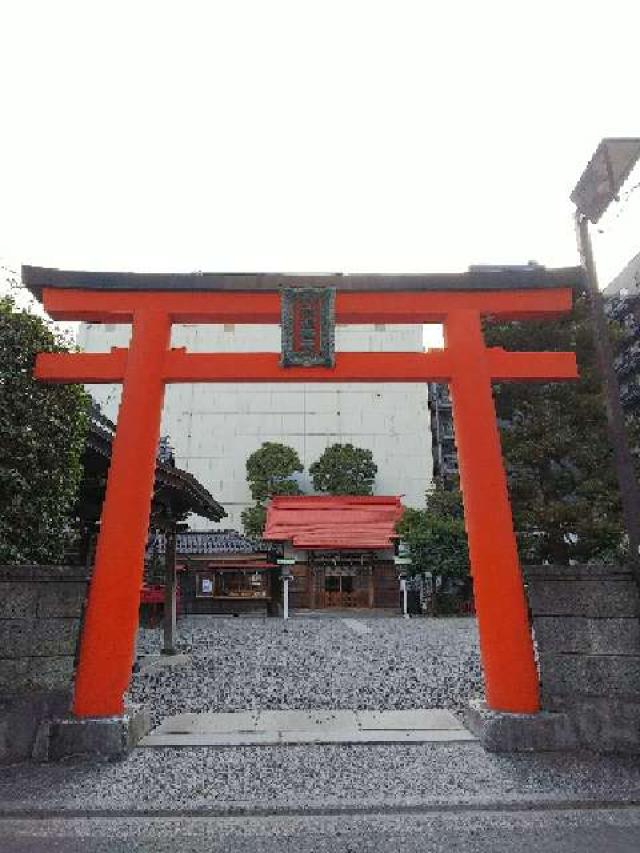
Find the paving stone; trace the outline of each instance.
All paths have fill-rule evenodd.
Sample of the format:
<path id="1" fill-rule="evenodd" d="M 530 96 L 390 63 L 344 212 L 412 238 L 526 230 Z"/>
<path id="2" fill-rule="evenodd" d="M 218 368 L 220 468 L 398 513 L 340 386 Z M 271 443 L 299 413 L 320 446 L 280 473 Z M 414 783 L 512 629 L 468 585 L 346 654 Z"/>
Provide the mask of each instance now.
<path id="1" fill-rule="evenodd" d="M 144 748 L 155 747 L 176 747 L 180 748 L 197 747 L 223 747 L 272 746 L 281 744 L 280 732 L 276 731 L 270 732 L 248 732 L 244 733 L 204 732 L 184 734 L 152 733 L 139 742 L 139 746 Z"/>
<path id="2" fill-rule="evenodd" d="M 168 655 L 158 654 L 160 655 L 145 655 L 138 660 L 138 665 L 141 672 L 150 669 L 158 669 L 166 667 L 176 667 L 189 664 L 191 659 L 189 655 L 184 654 Z"/>
<path id="3" fill-rule="evenodd" d="M 255 731 L 259 728 L 258 723 L 259 714 L 245 712 L 214 714 L 210 713 L 190 714 L 180 714 L 167 718 L 154 730 L 154 734 L 204 734 L 226 732 L 233 732 L 238 733 Z"/>
<path id="4" fill-rule="evenodd" d="M 324 710 L 312 710 L 310 711 L 261 711 L 258 716 L 257 729 L 261 731 L 277 730 L 282 731 L 312 731 L 319 728 L 324 732 L 335 730 L 356 730 L 357 726 L 356 712 L 349 710 L 330 711 Z"/>
<path id="5" fill-rule="evenodd" d="M 407 743 L 429 743 L 474 742 L 478 739 L 470 732 L 465 729 L 461 728 L 455 731 L 445 730 L 413 730 L 409 731 L 399 730 L 332 730 L 325 731 L 320 728 L 317 732 L 307 731 L 284 731 L 280 733 L 280 743 L 285 744 L 362 744 L 373 743 L 384 744 Z"/>
<path id="6" fill-rule="evenodd" d="M 356 712 L 360 729 L 371 730 L 456 730 L 464 728 L 461 722 L 452 714 L 446 710 L 436 709 L 417 709 L 411 710 L 382 711 L 382 712 L 362 711 Z"/>
<path id="7" fill-rule="evenodd" d="M 275 711 L 213 714 L 181 714 L 165 719 L 144 742 L 143 746 L 154 746 L 233 745 L 240 746 L 270 743 L 294 744 L 299 743 L 437 742 L 476 740 L 453 715 L 445 711 L 416 709 L 411 711 L 357 712 L 346 710 Z"/>
<path id="8" fill-rule="evenodd" d="M 319 726 L 315 729 L 258 731 L 254 732 L 196 732 L 181 734 L 162 733 L 156 730 L 139 742 L 140 747 L 163 747 L 186 748 L 197 746 L 218 747 L 228 746 L 233 747 L 311 744 L 350 744 L 443 743 L 453 743 L 474 742 L 478 739 L 470 732 L 462 728 L 454 730 L 359 730 L 355 728 L 344 729 Z"/>

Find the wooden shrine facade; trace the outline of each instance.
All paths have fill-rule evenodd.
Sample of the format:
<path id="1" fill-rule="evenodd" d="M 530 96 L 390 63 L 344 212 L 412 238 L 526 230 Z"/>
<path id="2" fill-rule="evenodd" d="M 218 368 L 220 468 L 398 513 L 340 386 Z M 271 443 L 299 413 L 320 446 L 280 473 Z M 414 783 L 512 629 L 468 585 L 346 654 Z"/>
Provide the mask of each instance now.
<path id="1" fill-rule="evenodd" d="M 268 505 L 264 541 L 280 544 L 286 558 L 294 558 L 289 587 L 291 608 L 325 609 L 330 608 L 398 608 L 399 595 L 398 576 L 394 563 L 395 545 L 398 535 L 396 527 L 404 512 L 398 496 L 319 496 L 279 496 L 272 498 Z"/>
<path id="2" fill-rule="evenodd" d="M 386 552 L 366 551 L 362 550 L 350 552 L 312 551 L 302 553 L 291 570 L 292 579 L 289 584 L 289 599 L 291 609 L 298 609 L 399 609 L 399 593 L 398 574 L 393 561 L 393 549 Z"/>
<path id="3" fill-rule="evenodd" d="M 582 280 L 580 268 L 549 270 L 532 265 L 526 268 L 486 269 L 447 275 L 342 275 L 308 276 L 245 274 L 144 275 L 23 268 L 23 280 L 54 319 L 132 324 L 131 346 L 106 353 L 43 353 L 38 356 L 35 373 L 41 381 L 123 383 L 123 390 L 94 571 L 86 612 L 75 684 L 74 713 L 79 716 L 108 716 L 123 713 L 123 697 L 129 683 L 138 621 L 138 604 L 165 384 L 175 382 L 447 382 L 451 391 L 487 703 L 494 710 L 531 713 L 539 709 L 539 686 L 491 388 L 493 381 L 519 380 L 534 381 L 569 380 L 578 377 L 574 353 L 510 352 L 485 346 L 482 329 L 483 318 L 527 320 L 552 317 L 572 310 L 572 288 Z M 282 353 L 192 353 L 170 347 L 173 323 L 222 323 L 281 324 L 283 291 L 290 289 L 331 289 L 331 322 L 310 307 L 293 321 L 304 362 L 285 366 Z M 421 353 L 333 353 L 321 330 L 330 333 L 334 324 L 443 323 L 446 349 Z"/>

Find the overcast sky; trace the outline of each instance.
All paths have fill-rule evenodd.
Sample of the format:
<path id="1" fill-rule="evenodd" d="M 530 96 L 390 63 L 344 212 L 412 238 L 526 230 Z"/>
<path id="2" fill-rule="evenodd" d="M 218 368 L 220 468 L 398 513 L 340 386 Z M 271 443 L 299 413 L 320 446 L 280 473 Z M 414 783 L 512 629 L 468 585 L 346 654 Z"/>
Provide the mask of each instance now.
<path id="1" fill-rule="evenodd" d="M 0 68 L 2 116 L 0 139 L 0 257 L 11 266 L 24 263 L 71 268 L 150 271 L 270 271 L 421 272 L 465 270 L 469 264 L 539 262 L 552 267 L 577 263 L 569 194 L 602 136 L 640 135 L 638 39 L 640 12 L 638 0 L 502 2 L 318 1 L 140 2 L 81 2 L 17 0 L 0 4 Z M 640 190 L 607 215 L 595 247 L 603 286 L 640 248 Z M 626 189 L 640 181 L 637 169 Z"/>

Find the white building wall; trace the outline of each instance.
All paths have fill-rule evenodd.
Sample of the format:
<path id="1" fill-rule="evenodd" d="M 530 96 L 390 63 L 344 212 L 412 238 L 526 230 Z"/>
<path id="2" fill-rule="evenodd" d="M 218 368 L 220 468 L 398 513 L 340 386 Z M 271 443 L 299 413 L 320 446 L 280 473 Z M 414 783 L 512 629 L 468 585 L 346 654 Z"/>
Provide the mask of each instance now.
<path id="1" fill-rule="evenodd" d="M 404 504 L 414 507 L 423 506 L 425 493 L 432 480 L 431 442 L 426 384 L 406 383 L 354 383 L 228 384 L 202 383 L 167 385 L 161 432 L 168 435 L 175 450 L 176 464 L 195 475 L 225 508 L 229 516 L 219 526 L 241 529 L 240 512 L 251 503 L 245 468 L 246 458 L 265 441 L 278 441 L 296 448 L 306 469 L 300 480 L 304 492 L 312 492 L 307 470 L 329 444 L 349 442 L 371 450 L 378 469 L 374 493 L 382 495 L 403 495 Z M 280 326 L 240 325 L 189 325 L 173 327 L 172 346 L 185 346 L 192 352 L 263 352 L 280 350 Z M 337 326 L 336 345 L 337 351 L 422 351 L 422 326 Z M 81 324 L 78 343 L 87 352 L 108 351 L 111 346 L 127 346 L 131 327 L 121 325 Z M 121 386 L 91 385 L 87 388 L 98 401 L 107 416 L 116 421 Z M 209 521 L 193 518 L 194 528 L 211 527 Z"/>

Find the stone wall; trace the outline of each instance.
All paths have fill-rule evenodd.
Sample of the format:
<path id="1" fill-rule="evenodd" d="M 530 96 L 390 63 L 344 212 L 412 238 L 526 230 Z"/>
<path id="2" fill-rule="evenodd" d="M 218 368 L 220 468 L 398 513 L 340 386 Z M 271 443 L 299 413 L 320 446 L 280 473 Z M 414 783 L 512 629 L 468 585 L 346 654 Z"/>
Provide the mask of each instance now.
<path id="1" fill-rule="evenodd" d="M 544 711 L 568 714 L 578 746 L 604 751 L 640 751 L 640 594 L 629 570 L 624 567 L 598 566 L 538 566 L 526 568 L 528 594 L 539 658 L 542 704 Z"/>
<path id="2" fill-rule="evenodd" d="M 537 713 L 512 713 L 489 709 L 482 700 L 472 700 L 465 712 L 465 721 L 487 749 L 498 752 L 566 750 L 588 750 L 604 753 L 640 753 L 640 592 L 627 567 L 603 566 L 536 566 L 525 568 L 525 578 L 540 672 L 541 708 Z"/>
<path id="3" fill-rule="evenodd" d="M 64 716 L 69 709 L 79 634 L 88 581 L 86 569 L 79 567 L 57 566 L 0 566 L 0 763 L 24 760 L 38 753 L 37 735 L 41 722 L 48 718 Z"/>

